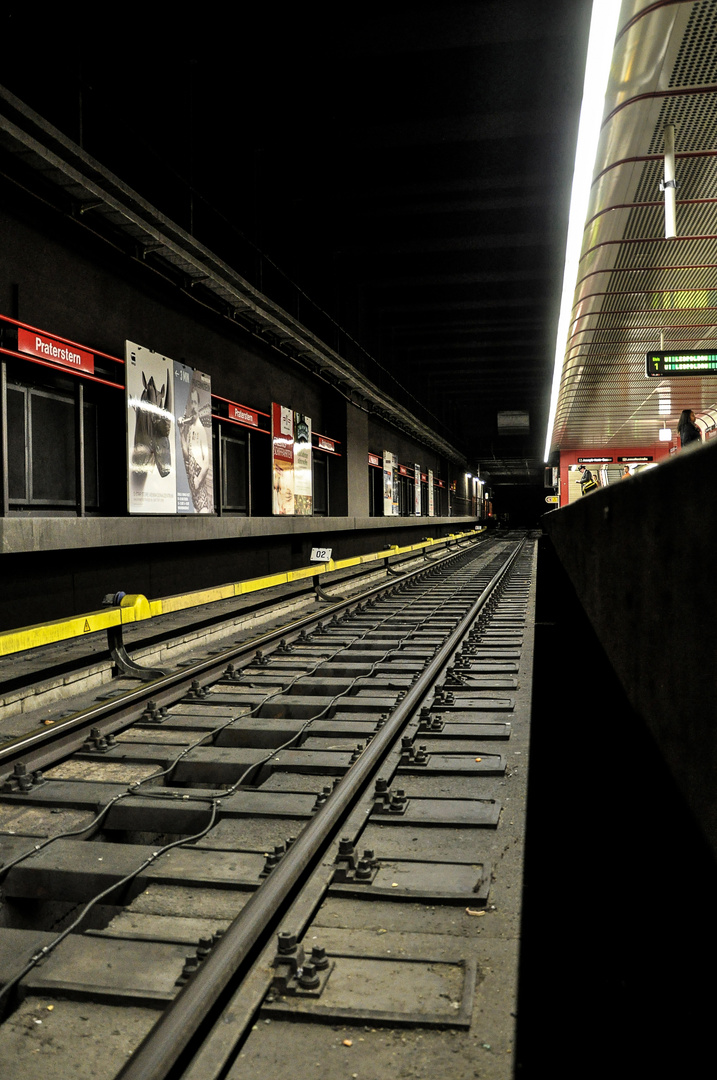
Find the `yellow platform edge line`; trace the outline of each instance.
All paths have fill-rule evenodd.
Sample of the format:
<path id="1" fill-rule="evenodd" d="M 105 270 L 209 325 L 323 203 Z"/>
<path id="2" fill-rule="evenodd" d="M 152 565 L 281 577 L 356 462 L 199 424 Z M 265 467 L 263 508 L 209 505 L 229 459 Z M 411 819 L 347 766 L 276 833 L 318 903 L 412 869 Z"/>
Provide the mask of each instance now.
<path id="1" fill-rule="evenodd" d="M 149 600 L 141 594 L 128 594 L 123 597 L 119 607 L 109 607 L 65 619 L 36 624 L 10 631 L 0 632 L 0 656 L 6 656 L 115 627 L 244 595 L 337 570 L 379 561 L 396 555 L 414 552 L 433 545 L 477 536 L 486 530 L 482 529 L 455 534 L 436 540 L 429 538 L 419 543 L 403 547 L 392 545 L 386 550 L 327 563 L 223 585 L 180 595 Z"/>

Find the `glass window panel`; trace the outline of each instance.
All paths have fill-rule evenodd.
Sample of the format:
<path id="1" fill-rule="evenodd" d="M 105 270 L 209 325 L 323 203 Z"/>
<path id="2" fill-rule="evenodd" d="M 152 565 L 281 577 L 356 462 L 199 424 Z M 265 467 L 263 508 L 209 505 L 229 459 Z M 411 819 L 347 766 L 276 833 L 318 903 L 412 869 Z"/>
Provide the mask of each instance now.
<path id="1" fill-rule="evenodd" d="M 99 504 L 98 481 L 97 416 L 97 410 L 94 403 L 84 403 L 84 438 L 85 460 L 85 500 L 88 507 L 96 508 Z"/>
<path id="2" fill-rule="evenodd" d="M 247 514 L 248 508 L 248 469 L 247 438 L 243 438 L 223 438 L 223 452 L 222 456 L 223 466 L 223 508 Z"/>
<path id="3" fill-rule="evenodd" d="M 8 440 L 8 447 L 9 499 L 15 501 L 26 502 L 28 498 L 27 485 L 26 437 L 25 426 L 25 393 L 22 389 L 8 387 L 7 398 Z"/>
<path id="4" fill-rule="evenodd" d="M 75 446 L 74 401 L 31 391 L 31 425 L 32 501 L 74 504 L 76 487 L 75 474 Z"/>
<path id="5" fill-rule="evenodd" d="M 313 515 L 318 516 L 328 516 L 328 460 L 325 454 L 313 454 Z"/>

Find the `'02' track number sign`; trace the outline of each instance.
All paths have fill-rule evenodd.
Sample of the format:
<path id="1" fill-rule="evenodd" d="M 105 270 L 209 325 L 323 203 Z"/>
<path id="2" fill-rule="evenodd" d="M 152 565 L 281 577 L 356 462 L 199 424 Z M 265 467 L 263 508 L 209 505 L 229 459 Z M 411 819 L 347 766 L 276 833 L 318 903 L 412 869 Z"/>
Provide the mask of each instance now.
<path id="1" fill-rule="evenodd" d="M 316 547 L 311 549 L 310 562 L 328 562 L 331 560 L 332 552 L 332 548 Z"/>

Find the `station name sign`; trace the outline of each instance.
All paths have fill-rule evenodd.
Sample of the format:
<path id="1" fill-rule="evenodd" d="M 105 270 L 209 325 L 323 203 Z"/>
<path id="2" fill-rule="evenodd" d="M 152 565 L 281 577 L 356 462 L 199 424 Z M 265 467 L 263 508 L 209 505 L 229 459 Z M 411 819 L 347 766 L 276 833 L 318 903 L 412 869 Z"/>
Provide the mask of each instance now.
<path id="1" fill-rule="evenodd" d="M 590 457 L 577 457 L 578 464 L 582 463 L 585 464 L 608 464 L 613 462 L 614 458 L 611 456 L 607 457 L 607 456 L 600 457 L 596 456 Z"/>
<path id="2" fill-rule="evenodd" d="M 689 353 L 673 353 L 658 351 L 646 353 L 646 376 L 654 378 L 685 376 L 717 375 L 717 352 L 703 351 L 697 351 Z"/>
<path id="3" fill-rule="evenodd" d="M 259 427 L 259 421 L 258 412 L 242 405 L 228 401 L 227 409 L 228 413 L 228 418 L 238 423 L 255 427 Z"/>
<path id="4" fill-rule="evenodd" d="M 30 332 L 22 328 L 18 328 L 18 351 L 58 365 L 67 367 L 90 374 L 94 374 L 94 354 L 75 345 L 48 337 L 35 331 Z"/>

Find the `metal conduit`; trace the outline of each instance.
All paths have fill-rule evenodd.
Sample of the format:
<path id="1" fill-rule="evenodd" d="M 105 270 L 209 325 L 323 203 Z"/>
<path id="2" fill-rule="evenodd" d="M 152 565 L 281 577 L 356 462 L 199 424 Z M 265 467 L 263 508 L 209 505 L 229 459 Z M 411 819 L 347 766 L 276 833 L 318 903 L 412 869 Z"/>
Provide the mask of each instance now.
<path id="1" fill-rule="evenodd" d="M 345 813 L 367 783 L 388 750 L 495 589 L 510 570 L 524 547 L 524 538 L 446 641 L 406 696 L 397 706 L 388 722 L 373 739 L 339 784 L 321 811 L 305 828 L 262 886 L 255 892 L 202 965 L 176 997 L 118 1076 L 117 1080 L 168 1080 L 170 1073 L 197 1032 L 208 1010 L 213 1008 L 256 944 L 259 937 L 279 915 L 307 870 L 315 861 L 342 821 Z"/>

